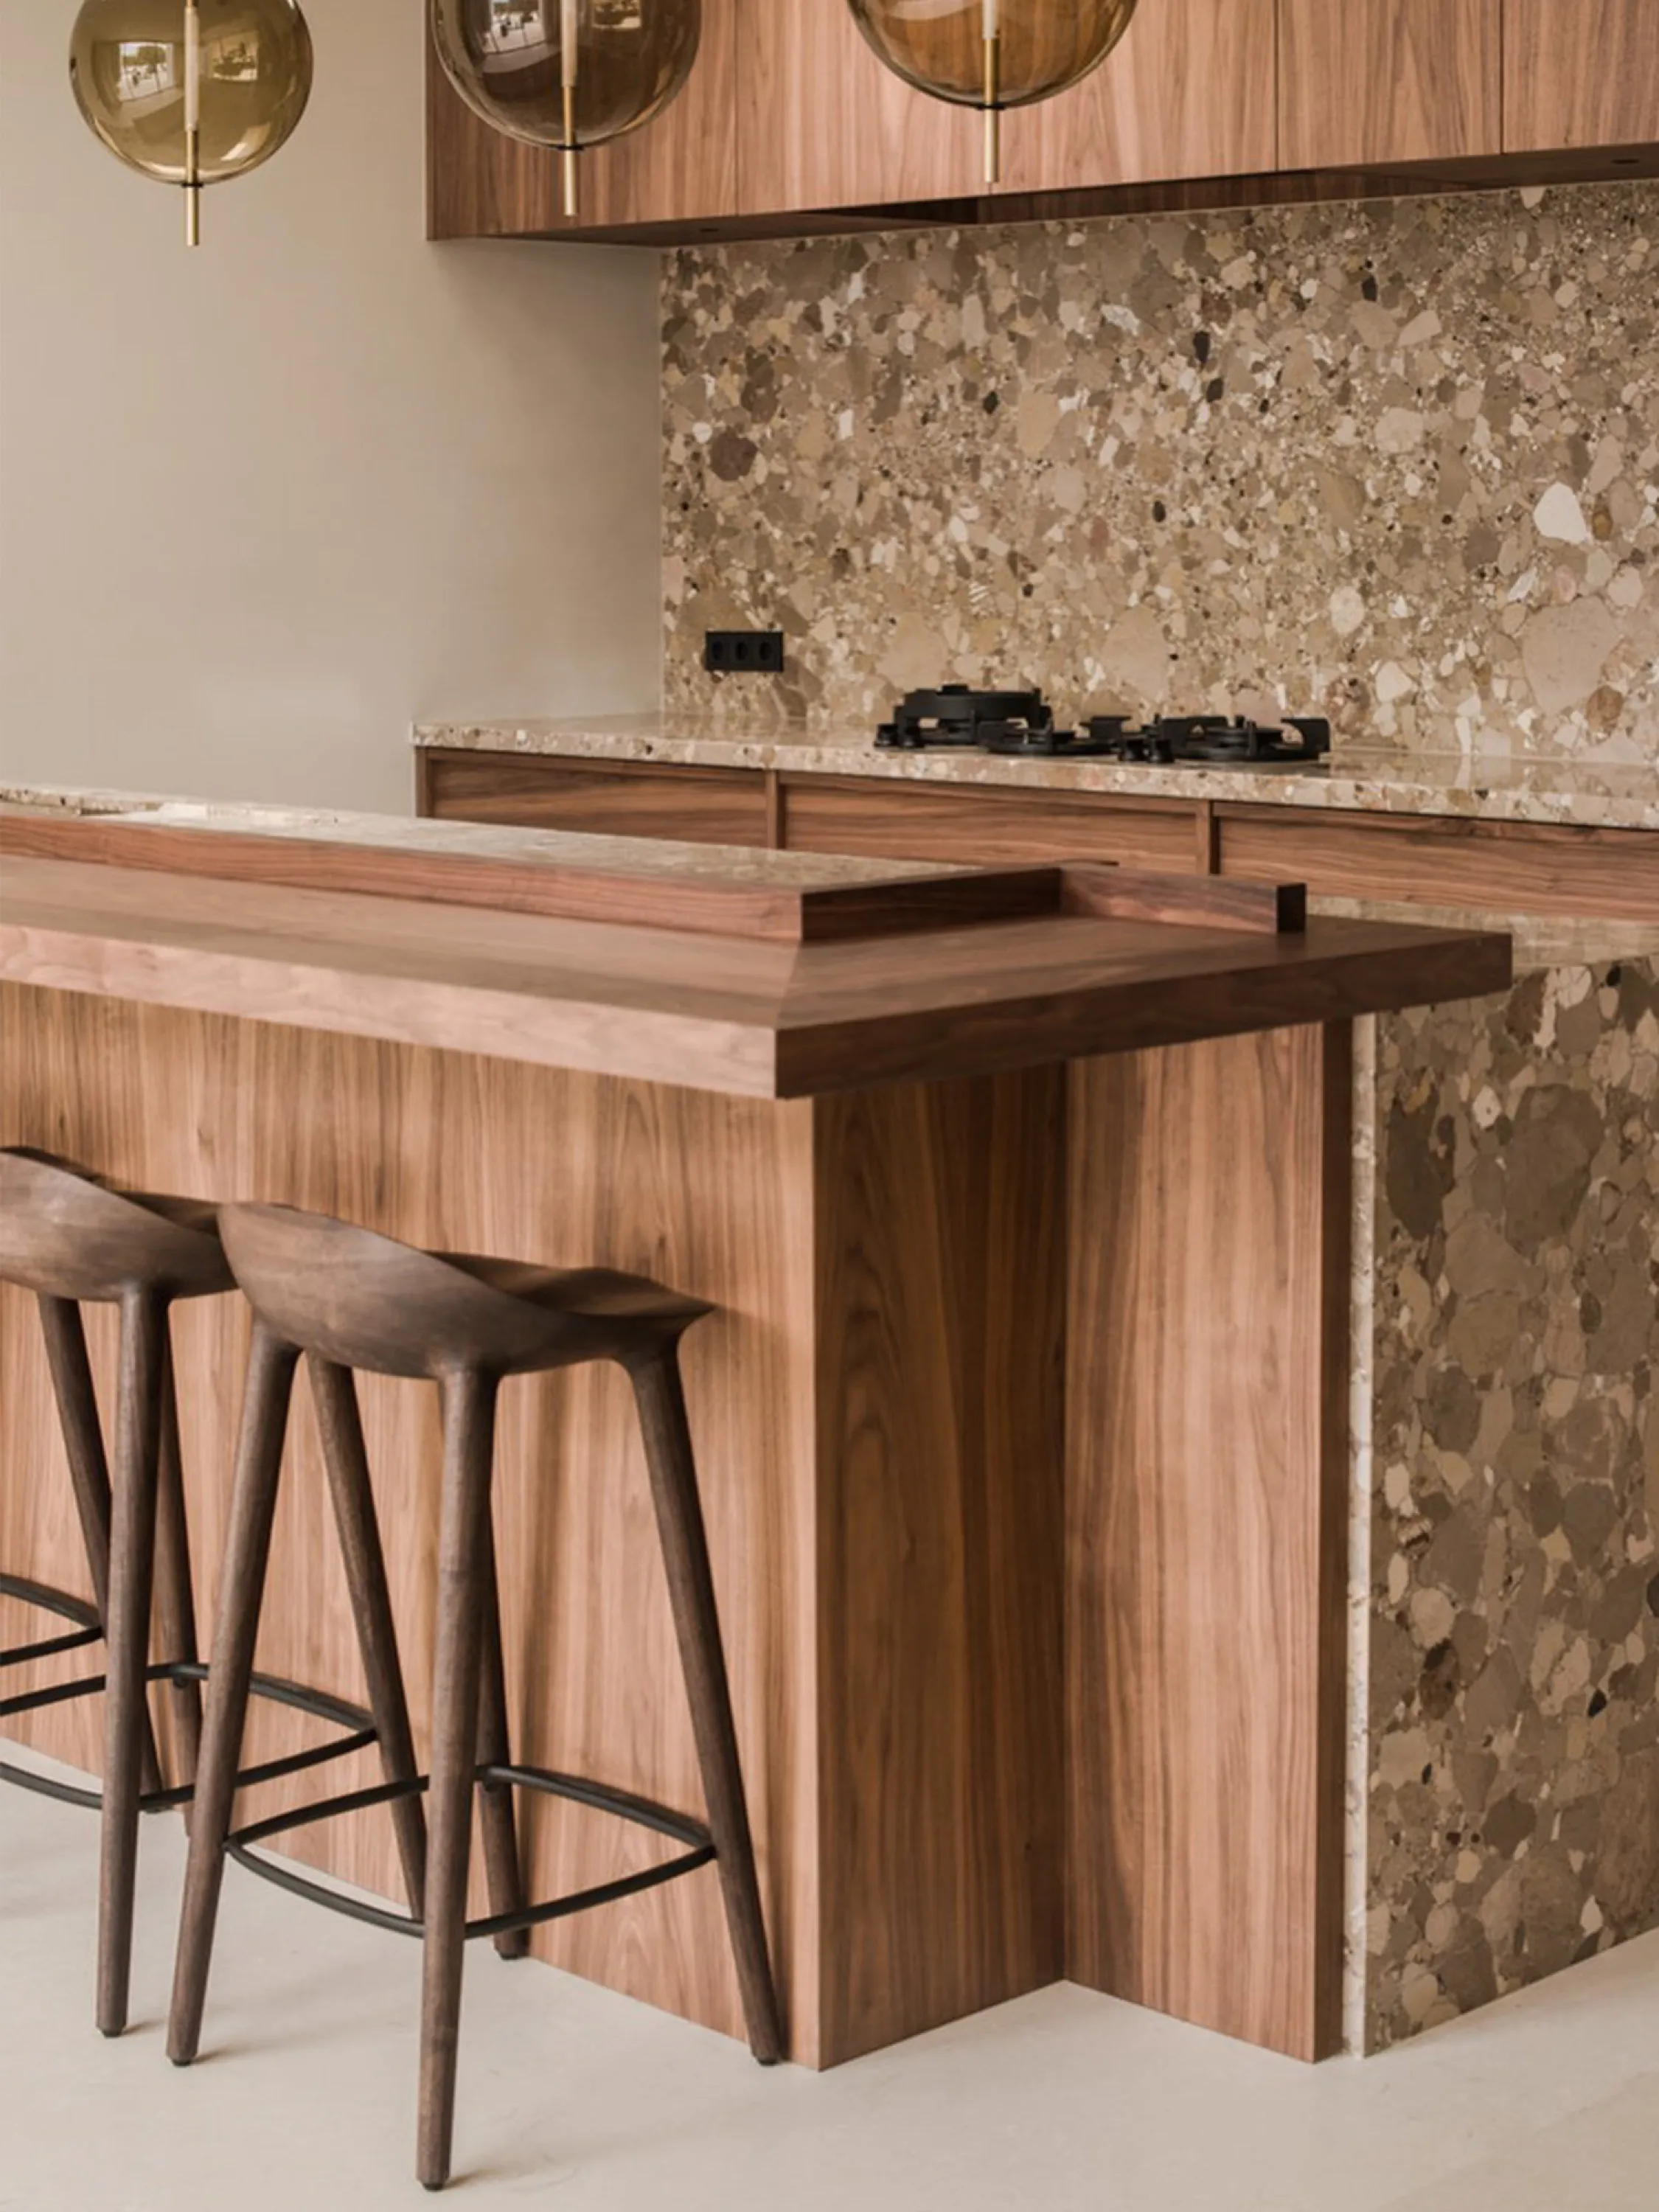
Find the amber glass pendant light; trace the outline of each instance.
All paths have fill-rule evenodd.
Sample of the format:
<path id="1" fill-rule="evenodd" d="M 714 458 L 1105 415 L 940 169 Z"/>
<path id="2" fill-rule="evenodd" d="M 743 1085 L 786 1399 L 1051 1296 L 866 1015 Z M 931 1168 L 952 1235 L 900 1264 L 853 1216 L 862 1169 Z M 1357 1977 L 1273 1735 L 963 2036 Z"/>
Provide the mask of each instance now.
<path id="1" fill-rule="evenodd" d="M 911 85 L 942 100 L 981 109 L 984 113 L 986 182 L 1000 181 L 1000 116 L 1003 110 L 1042 100 L 1073 87 L 1109 54 L 1130 24 L 1138 0 L 848 0 L 865 37 L 884 64 Z"/>
<path id="2" fill-rule="evenodd" d="M 291 136 L 305 111 L 313 80 L 313 52 L 308 29 L 296 0 L 84 0 L 72 33 L 70 73 L 77 103 L 91 130 L 118 158 L 143 174 L 184 188 L 187 243 L 200 243 L 200 193 L 205 185 L 241 175 L 270 158 Z"/>
<path id="3" fill-rule="evenodd" d="M 697 55 L 702 27 L 702 0 L 432 0 L 435 50 L 459 95 L 485 122 L 507 136 L 561 153 L 564 213 L 573 218 L 579 210 L 578 155 L 582 149 L 612 139 L 653 120 L 682 90 Z"/>

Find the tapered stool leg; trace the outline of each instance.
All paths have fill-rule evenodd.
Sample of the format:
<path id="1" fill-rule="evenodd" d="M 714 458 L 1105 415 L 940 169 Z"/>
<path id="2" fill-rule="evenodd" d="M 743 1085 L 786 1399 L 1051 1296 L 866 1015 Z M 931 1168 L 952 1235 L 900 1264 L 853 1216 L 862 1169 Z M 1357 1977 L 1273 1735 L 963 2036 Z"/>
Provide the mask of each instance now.
<path id="1" fill-rule="evenodd" d="M 511 1758 L 499 1590 L 492 1519 L 487 1535 L 487 1588 L 481 1674 L 477 1758 L 479 1767 L 508 1765 Z M 523 1911 L 527 1901 L 519 1850 L 512 1788 L 485 1784 L 479 1791 L 480 1826 L 491 1914 L 500 1916 Z M 507 1960 L 527 1956 L 530 1940 L 528 1929 L 500 1934 L 494 1940 L 497 1954 Z"/>
<path id="2" fill-rule="evenodd" d="M 752 2052 L 763 2063 L 775 2063 L 782 2057 L 782 2031 L 769 1954 L 703 1517 L 677 1353 L 672 1348 L 630 1370 L 642 1427 L 654 1505 L 723 1896 Z"/>
<path id="3" fill-rule="evenodd" d="M 350 1372 L 313 1352 L 307 1359 L 356 1626 L 385 1778 L 391 1784 L 419 1779 L 388 1584 L 355 1385 Z M 423 1916 L 427 1858 L 426 1822 L 419 1800 L 413 1796 L 393 1801 L 391 1812 L 410 1912 L 417 1920 Z"/>
<path id="4" fill-rule="evenodd" d="M 170 1660 L 193 1664 L 199 1657 L 174 1370 L 168 1327 L 165 1328 L 160 1444 L 155 1597 L 157 1620 L 164 1655 Z M 170 1695 L 173 1724 L 174 1780 L 180 1784 L 193 1784 L 200 1750 L 203 1707 L 200 1682 L 186 1676 L 172 1683 Z"/>
<path id="5" fill-rule="evenodd" d="M 445 1446 L 439 1553 L 438 1616 L 434 1668 L 417 2164 L 418 2179 L 429 2190 L 444 2186 L 451 2166 L 481 1664 L 484 1632 L 496 1382 L 472 1369 L 447 1375 L 442 1384 Z"/>
<path id="6" fill-rule="evenodd" d="M 197 2057 L 245 1720 L 252 1671 L 296 1353 L 256 1322 L 240 1434 L 198 1776 L 169 2026 L 168 2054 L 175 2064 L 187 2064 Z"/>
<path id="7" fill-rule="evenodd" d="M 127 2020 L 149 1644 L 166 1316 L 162 1301 L 149 1291 L 134 1291 L 122 1300 L 115 1475 L 113 1487 L 107 1646 L 105 1767 L 103 1790 L 96 2021 L 106 2037 L 124 2033 Z"/>
<path id="8" fill-rule="evenodd" d="M 81 1310 L 73 1300 L 42 1295 L 36 1300 L 94 1593 L 100 1620 L 107 1630 L 109 1620 L 109 1571 L 112 1515 L 111 1486 Z M 161 1771 L 147 1703 L 141 1729 L 140 1788 L 146 1794 L 161 1787 Z"/>

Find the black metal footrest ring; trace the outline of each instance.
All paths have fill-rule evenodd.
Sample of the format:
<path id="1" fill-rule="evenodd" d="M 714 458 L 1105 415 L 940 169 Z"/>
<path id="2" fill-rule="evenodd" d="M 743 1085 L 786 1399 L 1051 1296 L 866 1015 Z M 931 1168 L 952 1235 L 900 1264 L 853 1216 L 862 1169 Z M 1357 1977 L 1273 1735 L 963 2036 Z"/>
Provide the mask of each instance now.
<path id="1" fill-rule="evenodd" d="M 323 1692 L 256 1672 L 250 1683 L 251 1694 L 294 1709 L 346 1731 L 342 1738 L 239 1771 L 235 1787 L 248 1788 L 310 1769 L 374 1747 L 380 1739 L 372 1715 L 365 1709 Z M 0 1718 L 102 1692 L 107 1678 L 102 1675 L 82 1678 L 0 1702 Z M 101 1808 L 102 1791 L 63 1784 L 0 1762 L 0 1780 L 88 1810 Z M 146 1683 L 205 1683 L 210 1676 L 207 1664 L 198 1660 L 155 1662 L 146 1668 Z M 178 1808 L 193 1802 L 194 1784 L 184 1784 L 146 1793 L 140 1800 L 140 1810 L 148 1815 Z"/>
<path id="2" fill-rule="evenodd" d="M 0 1651 L 0 1670 L 58 1656 L 100 1640 L 103 1633 L 100 1617 L 94 1605 L 73 1595 L 17 1577 L 0 1573 L 0 1596 L 9 1598 L 33 1609 L 46 1613 L 76 1624 L 74 1634 Z M 8 1709 L 0 1705 L 0 1714 Z"/>
<path id="3" fill-rule="evenodd" d="M 717 1850 L 705 1825 L 649 1801 L 590 1780 L 535 1768 L 491 1765 L 475 1770 L 475 1783 L 484 1788 L 523 1788 L 576 1802 L 687 1845 L 682 1856 L 629 1875 L 513 1912 L 468 1922 L 467 1939 L 493 1937 L 535 1927 L 662 1886 L 714 1862 Z M 226 1839 L 225 1851 L 236 1863 L 282 1889 L 338 1914 L 394 1933 L 420 1937 L 425 1923 L 413 1915 L 348 1895 L 258 1852 L 254 1846 L 300 1827 L 427 1793 L 429 1777 L 343 1794 L 236 1830 Z"/>

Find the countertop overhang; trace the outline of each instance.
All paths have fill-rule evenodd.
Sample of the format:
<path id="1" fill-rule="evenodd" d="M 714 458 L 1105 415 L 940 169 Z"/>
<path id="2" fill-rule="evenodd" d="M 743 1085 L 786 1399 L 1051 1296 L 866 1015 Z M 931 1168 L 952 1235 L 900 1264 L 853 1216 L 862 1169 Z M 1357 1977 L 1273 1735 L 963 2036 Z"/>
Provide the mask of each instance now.
<path id="1" fill-rule="evenodd" d="M 761 1098 L 793 1099 L 890 1082 L 964 1076 L 1356 1016 L 1400 1006 L 1496 992 L 1510 981 L 1512 945 L 1503 933 L 1316 915 L 1303 931 L 1253 933 L 1223 926 L 1065 913 L 828 943 L 791 943 L 444 903 L 430 896 L 312 889 L 73 858 L 78 817 L 60 805 L 53 858 L 9 851 L 0 890 L 0 979 Z M 583 865 L 613 878 L 636 870 L 642 890 L 674 871 L 673 854 L 647 842 L 477 830 L 257 808 L 161 808 L 130 799 L 125 818 L 196 833 L 319 841 L 325 830 L 344 854 L 407 852 L 414 882 L 423 854 L 509 853 L 520 866 Z M 817 860 L 811 870 L 825 884 L 974 875 Z M 708 875 L 799 865 L 789 857 L 701 848 L 695 864 Z M 112 798 L 78 823 L 89 834 L 124 807 Z"/>

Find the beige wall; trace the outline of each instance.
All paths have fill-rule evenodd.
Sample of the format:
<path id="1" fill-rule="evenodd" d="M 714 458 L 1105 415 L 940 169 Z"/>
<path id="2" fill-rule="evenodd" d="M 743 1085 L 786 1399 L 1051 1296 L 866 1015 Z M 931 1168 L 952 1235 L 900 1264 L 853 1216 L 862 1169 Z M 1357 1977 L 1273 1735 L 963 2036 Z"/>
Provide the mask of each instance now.
<path id="1" fill-rule="evenodd" d="M 428 245 L 423 239 L 422 0 L 305 0 L 318 51 L 313 106 L 289 149 L 258 174 L 205 195 L 204 248 L 185 252 L 178 196 L 125 171 L 85 131 L 69 94 L 65 57 L 77 0 L 0 0 L 0 771 L 11 777 L 396 807 L 410 803 L 407 726 L 412 717 L 649 708 L 658 691 L 659 444 L 655 255 L 580 247 Z"/>

